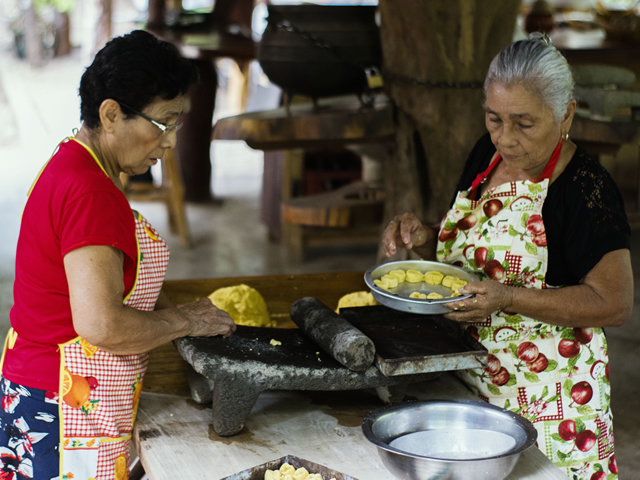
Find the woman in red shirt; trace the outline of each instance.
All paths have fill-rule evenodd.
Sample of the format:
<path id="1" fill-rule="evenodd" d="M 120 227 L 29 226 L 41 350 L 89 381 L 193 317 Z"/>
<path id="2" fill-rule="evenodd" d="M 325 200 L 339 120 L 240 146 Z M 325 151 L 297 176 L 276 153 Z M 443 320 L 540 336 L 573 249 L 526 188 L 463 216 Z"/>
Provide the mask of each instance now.
<path id="1" fill-rule="evenodd" d="M 3 356 L 0 449 L 0 471 L 19 473 L 25 478 L 126 479 L 129 463 L 129 442 L 150 349 L 182 336 L 230 335 L 236 328 L 230 316 L 205 299 L 175 309 L 160 293 L 170 252 L 164 240 L 138 212 L 132 211 L 123 193 L 119 174 L 142 174 L 161 159 L 167 149 L 175 147 L 178 116 L 182 113 L 188 86 L 197 79 L 197 70 L 172 46 L 143 31 L 136 31 L 110 41 L 97 55 L 82 77 L 80 87 L 82 127 L 75 137 L 63 140 L 34 182 L 24 211 L 18 244 L 11 325 Z"/>

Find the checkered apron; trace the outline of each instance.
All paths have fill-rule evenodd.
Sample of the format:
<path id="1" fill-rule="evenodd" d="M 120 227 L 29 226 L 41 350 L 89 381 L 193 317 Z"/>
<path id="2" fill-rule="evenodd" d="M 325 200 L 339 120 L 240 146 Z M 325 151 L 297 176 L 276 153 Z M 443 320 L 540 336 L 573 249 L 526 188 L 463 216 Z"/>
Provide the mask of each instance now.
<path id="1" fill-rule="evenodd" d="M 613 438 L 608 371 L 607 343 L 601 328 L 585 329 L 558 327 L 514 312 L 498 311 L 480 322 L 466 324 L 468 328 L 489 351 L 490 365 L 486 368 L 460 372 L 461 377 L 484 400 L 517 413 L 531 421 L 538 431 L 538 447 L 571 478 L 577 480 L 591 479 L 596 472 L 602 472 L 610 480 L 618 477 L 613 452 Z M 545 228 L 541 214 L 553 168 L 536 181 L 520 181 L 507 183 L 486 191 L 477 201 L 472 193 L 498 162 L 493 162 L 485 173 L 480 176 L 469 191 L 459 192 L 454 205 L 441 224 L 437 253 L 439 261 L 457 265 L 475 273 L 483 280 L 489 278 L 514 287 L 543 289 L 552 288 L 545 283 L 548 257 Z"/>
<path id="2" fill-rule="evenodd" d="M 60 460 L 60 478 L 72 478 L 76 480 L 127 479 L 129 463 L 129 446 L 144 375 L 148 361 L 148 353 L 129 355 L 117 355 L 106 352 L 79 337 L 60 345 L 61 358 L 60 393 L 59 403 L 61 439 Z M 139 213 L 134 211 L 138 249 L 137 273 L 134 287 L 124 300 L 125 305 L 139 310 L 152 311 L 159 295 L 166 271 L 169 258 L 169 250 L 164 240 Z"/>

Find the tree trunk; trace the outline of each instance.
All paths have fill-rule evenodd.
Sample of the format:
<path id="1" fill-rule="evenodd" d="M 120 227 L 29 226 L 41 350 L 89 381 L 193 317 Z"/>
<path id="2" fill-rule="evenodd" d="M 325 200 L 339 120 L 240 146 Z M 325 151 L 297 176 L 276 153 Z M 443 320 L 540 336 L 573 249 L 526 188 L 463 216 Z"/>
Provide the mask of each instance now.
<path id="1" fill-rule="evenodd" d="M 447 211 L 468 154 L 477 140 L 485 131 L 482 107 L 483 97 L 482 84 L 489 65 L 494 56 L 511 41 L 520 2 L 515 0 L 432 0 L 426 1 L 380 0 L 379 7 L 381 18 L 381 39 L 384 61 L 385 89 L 395 106 L 397 114 L 396 153 L 395 158 L 386 163 L 385 179 L 386 197 L 385 216 L 387 222 L 398 214 L 411 211 L 427 224 L 438 223 Z M 419 82 L 436 82 L 439 87 L 427 86 Z M 447 87 L 442 84 L 449 83 L 459 84 Z M 474 84 L 471 89 L 461 83 Z"/>
<path id="2" fill-rule="evenodd" d="M 58 40 L 56 51 L 56 56 L 65 56 L 71 53 L 70 30 L 70 23 L 69 14 L 66 12 L 61 12 L 55 11 L 55 24 Z"/>
<path id="3" fill-rule="evenodd" d="M 112 0 L 96 0 L 97 17 L 94 41 L 93 56 L 112 38 Z"/>
<path id="4" fill-rule="evenodd" d="M 31 65 L 37 67 L 42 66 L 43 62 L 42 42 L 41 40 L 40 31 L 37 22 L 34 6 L 31 1 L 27 1 L 22 5 L 24 17 L 24 29 L 26 52 L 26 57 Z"/>

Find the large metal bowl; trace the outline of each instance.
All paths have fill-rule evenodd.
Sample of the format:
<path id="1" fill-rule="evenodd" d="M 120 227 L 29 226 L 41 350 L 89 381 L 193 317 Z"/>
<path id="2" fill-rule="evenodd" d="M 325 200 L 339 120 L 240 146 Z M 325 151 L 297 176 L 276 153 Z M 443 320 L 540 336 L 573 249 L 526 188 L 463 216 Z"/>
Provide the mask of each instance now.
<path id="1" fill-rule="evenodd" d="M 378 448 L 378 452 L 386 468 L 396 477 L 403 480 L 500 480 L 505 478 L 513 469 L 522 451 L 532 446 L 537 438 L 537 431 L 529 421 L 514 413 L 479 400 L 429 400 L 402 403 L 383 407 L 372 412 L 365 418 L 362 427 L 365 437 Z"/>
<path id="2" fill-rule="evenodd" d="M 373 296 L 378 302 L 393 309 L 418 314 L 443 314 L 451 312 L 445 305 L 449 303 L 471 297 L 473 295 L 464 295 L 453 297 L 451 289 L 442 285 L 432 285 L 424 282 L 414 283 L 404 282 L 388 291 L 375 285 L 374 280 L 379 279 L 390 271 L 399 269 L 403 270 L 414 269 L 423 273 L 429 271 L 438 271 L 446 275 L 452 275 L 468 282 L 478 281 L 478 276 L 459 267 L 439 262 L 420 260 L 408 260 L 391 262 L 369 268 L 365 273 L 365 282 L 370 289 Z M 441 294 L 446 298 L 438 299 L 422 299 L 410 298 L 410 294 L 415 291 L 427 294 L 434 292 Z"/>

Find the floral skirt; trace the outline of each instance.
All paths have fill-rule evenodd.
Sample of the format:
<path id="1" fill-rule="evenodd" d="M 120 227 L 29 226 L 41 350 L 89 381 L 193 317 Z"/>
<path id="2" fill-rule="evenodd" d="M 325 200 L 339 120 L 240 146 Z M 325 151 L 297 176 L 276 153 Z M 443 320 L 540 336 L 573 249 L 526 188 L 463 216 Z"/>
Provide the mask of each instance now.
<path id="1" fill-rule="evenodd" d="M 0 416 L 0 477 L 14 480 L 30 479 L 47 480 L 60 478 L 59 451 L 60 438 L 57 393 L 22 386 L 9 381 L 3 377 L 0 380 L 2 394 Z"/>

